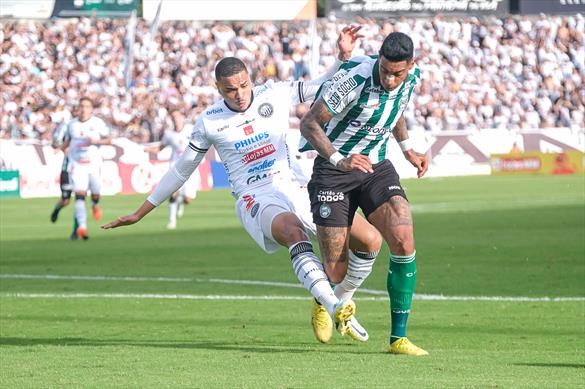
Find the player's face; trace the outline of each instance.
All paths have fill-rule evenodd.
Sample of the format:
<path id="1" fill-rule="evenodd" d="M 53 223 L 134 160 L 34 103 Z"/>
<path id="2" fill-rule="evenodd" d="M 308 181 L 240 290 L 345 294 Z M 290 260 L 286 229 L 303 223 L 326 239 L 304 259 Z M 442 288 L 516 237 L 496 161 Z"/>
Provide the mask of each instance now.
<path id="1" fill-rule="evenodd" d="M 88 101 L 86 100 L 82 100 L 79 106 L 79 117 L 81 121 L 85 121 L 89 119 L 91 117 L 93 108 L 92 104 Z"/>
<path id="2" fill-rule="evenodd" d="M 404 61 L 396 62 L 392 62 L 381 56 L 379 64 L 379 73 L 380 81 L 382 86 L 385 90 L 390 91 L 395 89 L 404 81 L 408 74 L 408 72 L 414 64 L 414 58 L 410 62 Z"/>
<path id="3" fill-rule="evenodd" d="M 248 73 L 245 71 L 241 71 L 241 72 L 229 77 L 223 77 L 215 83 L 220 94 L 225 100 L 226 104 L 233 110 L 243 112 L 248 108 L 251 102 L 252 94 L 252 83 Z"/>

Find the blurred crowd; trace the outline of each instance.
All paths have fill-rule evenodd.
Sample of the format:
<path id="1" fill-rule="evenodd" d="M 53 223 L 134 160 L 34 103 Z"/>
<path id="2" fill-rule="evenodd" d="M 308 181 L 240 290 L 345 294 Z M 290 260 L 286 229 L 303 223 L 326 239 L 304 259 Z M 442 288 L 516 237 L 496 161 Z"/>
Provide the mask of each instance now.
<path id="1" fill-rule="evenodd" d="M 127 137 L 137 142 L 156 141 L 170 124 L 170 109 L 182 109 L 190 123 L 219 96 L 214 86 L 213 69 L 218 60 L 225 56 L 237 56 L 247 64 L 256 83 L 271 79 L 283 80 L 316 77 L 333 63 L 336 55 L 336 39 L 344 22 L 324 19 L 312 24 L 305 22 L 210 23 L 190 22 L 162 22 L 155 36 L 150 35 L 150 24 L 142 20 L 137 23 L 129 88 L 124 83 L 127 20 L 77 19 L 73 20 L 25 21 L 2 21 L 0 31 L 0 74 L 2 85 L 0 92 L 0 138 L 33 138 L 50 140 L 53 129 L 72 118 L 79 98 L 84 95 L 96 100 L 96 114 L 110 125 L 115 135 Z M 399 19 L 391 21 L 361 20 L 364 36 L 354 54 L 376 54 L 384 37 L 392 31 L 403 31 L 413 38 L 422 81 L 406 114 L 409 127 L 433 131 L 502 128 L 511 129 L 528 129 L 558 127 L 584 128 L 585 104 L 585 23 L 582 15 L 564 17 L 540 15 L 540 17 L 476 18 L 458 18 L 439 16 L 423 19 Z"/>

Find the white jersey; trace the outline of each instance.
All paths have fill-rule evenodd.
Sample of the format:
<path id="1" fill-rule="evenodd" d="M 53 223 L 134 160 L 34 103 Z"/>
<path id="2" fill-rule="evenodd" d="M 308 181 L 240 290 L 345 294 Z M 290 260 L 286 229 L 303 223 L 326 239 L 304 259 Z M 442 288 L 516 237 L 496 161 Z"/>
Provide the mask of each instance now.
<path id="1" fill-rule="evenodd" d="M 70 159 L 75 162 L 92 163 L 101 161 L 97 145 L 89 145 L 89 139 L 98 140 L 109 136 L 109 129 L 103 120 L 92 115 L 87 121 L 82 122 L 77 118 L 68 123 L 66 136 L 70 139 L 70 142 L 68 154 Z"/>
<path id="2" fill-rule="evenodd" d="M 249 108 L 244 112 L 237 112 L 230 109 L 223 99 L 211 107 L 199 117 L 191 137 L 189 147 L 196 152 L 203 153 L 214 145 L 226 169 L 233 192 L 236 197 L 251 189 L 271 184 L 279 187 L 279 182 L 288 183 L 292 180 L 288 148 L 286 142 L 286 136 L 289 126 L 289 115 L 291 105 L 314 99 L 319 86 L 300 81 L 294 82 L 277 82 L 269 81 L 263 85 L 253 88 L 253 99 Z"/>
<path id="3" fill-rule="evenodd" d="M 161 146 L 168 146 L 172 149 L 171 153 L 170 162 L 173 163 L 177 161 L 181 157 L 185 150 L 189 142 L 190 136 L 193 130 L 193 125 L 184 125 L 183 129 L 179 132 L 172 130 L 165 131 L 165 132 L 161 140 Z"/>

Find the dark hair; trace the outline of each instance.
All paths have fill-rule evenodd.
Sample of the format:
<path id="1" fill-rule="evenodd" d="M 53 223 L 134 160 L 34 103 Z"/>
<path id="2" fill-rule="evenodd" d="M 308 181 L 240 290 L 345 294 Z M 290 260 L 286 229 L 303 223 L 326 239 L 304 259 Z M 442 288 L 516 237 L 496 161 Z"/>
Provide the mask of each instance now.
<path id="1" fill-rule="evenodd" d="M 79 102 L 80 106 L 83 101 L 87 101 L 92 105 L 90 106 L 94 107 L 94 103 L 92 99 L 90 97 L 84 96 L 79 99 Z"/>
<path id="2" fill-rule="evenodd" d="M 395 62 L 408 61 L 412 60 L 414 51 L 412 39 L 406 34 L 399 32 L 392 32 L 384 40 L 380 50 L 380 55 L 387 59 L 388 61 Z"/>
<path id="3" fill-rule="evenodd" d="M 216 66 L 215 71 L 215 77 L 218 82 L 222 77 L 229 77 L 234 75 L 243 71 L 247 72 L 247 69 L 244 63 L 239 59 L 235 57 L 226 57 L 221 60 Z"/>

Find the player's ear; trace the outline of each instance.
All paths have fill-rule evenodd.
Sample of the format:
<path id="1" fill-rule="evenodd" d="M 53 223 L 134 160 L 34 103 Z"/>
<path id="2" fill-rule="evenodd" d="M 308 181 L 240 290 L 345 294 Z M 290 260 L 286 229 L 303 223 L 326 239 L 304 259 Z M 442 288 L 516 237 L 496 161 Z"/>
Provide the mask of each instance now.
<path id="1" fill-rule="evenodd" d="M 408 66 L 408 70 L 412 69 L 413 65 L 414 66 L 416 58 L 414 56 L 409 63 Z"/>

